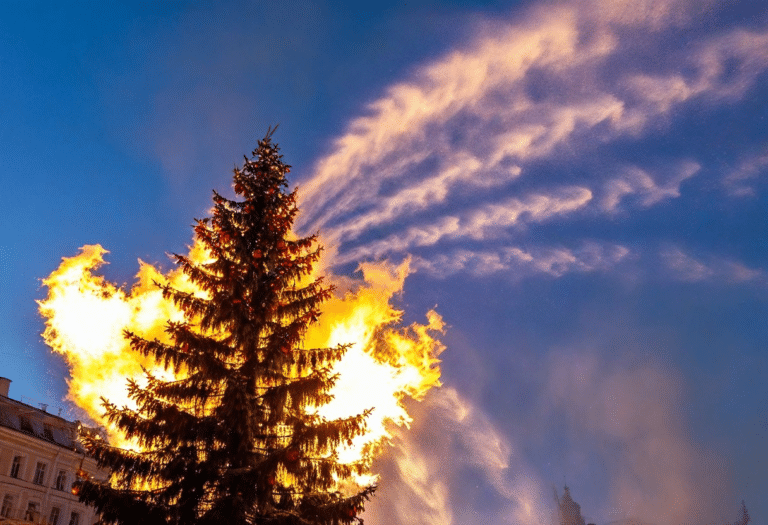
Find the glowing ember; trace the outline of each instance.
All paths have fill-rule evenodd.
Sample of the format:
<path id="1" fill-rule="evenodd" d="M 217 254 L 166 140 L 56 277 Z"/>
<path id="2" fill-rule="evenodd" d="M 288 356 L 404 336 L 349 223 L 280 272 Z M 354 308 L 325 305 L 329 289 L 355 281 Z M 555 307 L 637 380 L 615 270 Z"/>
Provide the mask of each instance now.
<path id="1" fill-rule="evenodd" d="M 331 347 L 341 343 L 352 343 L 351 348 L 333 369 L 340 376 L 333 392 L 334 400 L 320 409 L 321 415 L 330 418 L 352 416 L 371 408 L 375 409 L 368 419 L 368 432 L 337 451 L 342 462 L 354 462 L 367 453 L 377 453 L 388 436 L 386 424 L 408 425 L 411 420 L 403 405 L 404 398 L 421 399 L 431 387 L 439 385 L 438 355 L 444 347 L 430 333 L 443 330 L 442 318 L 433 311 L 427 312 L 428 323 L 397 328 L 402 313 L 390 306 L 390 299 L 401 290 L 408 271 L 407 262 L 396 268 L 384 263 L 362 265 L 363 281 L 328 278 L 332 283 L 335 279 L 346 291 L 323 304 L 321 322 L 312 326 L 305 339 L 305 347 Z M 95 421 L 105 426 L 113 443 L 120 446 L 131 446 L 102 419 L 101 396 L 118 405 L 134 406 L 127 396 L 127 378 L 139 380 L 143 377 L 142 367 L 161 375 L 170 375 L 148 358 L 133 351 L 121 334 L 127 329 L 146 337 L 169 341 L 164 331 L 167 321 L 181 321 L 182 313 L 169 301 L 164 299 L 154 282 L 168 283 L 178 289 L 202 295 L 179 270 L 163 274 L 149 264 L 141 263 L 136 283 L 128 293 L 94 273 L 104 262 L 103 255 L 108 252 L 98 245 L 83 246 L 77 256 L 64 258 L 59 268 L 42 282 L 48 287 L 48 297 L 39 303 L 39 311 L 46 319 L 45 341 L 54 351 L 63 355 L 70 366 L 69 398 Z M 208 254 L 196 243 L 189 252 L 195 262 L 208 261 Z M 373 480 L 371 476 L 358 480 L 362 485 Z"/>

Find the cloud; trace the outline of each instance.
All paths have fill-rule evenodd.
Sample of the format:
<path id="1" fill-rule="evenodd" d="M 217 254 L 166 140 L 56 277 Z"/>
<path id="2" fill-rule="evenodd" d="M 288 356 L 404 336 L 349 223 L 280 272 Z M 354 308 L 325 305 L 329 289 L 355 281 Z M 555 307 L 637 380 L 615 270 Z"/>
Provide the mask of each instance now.
<path id="1" fill-rule="evenodd" d="M 714 281 L 736 283 L 753 282 L 764 284 L 768 283 L 768 277 L 764 270 L 751 268 L 736 260 L 715 256 L 710 256 L 703 260 L 695 257 L 676 246 L 671 246 L 664 249 L 659 253 L 662 261 L 675 278 L 684 281 L 691 282 Z"/>
<path id="2" fill-rule="evenodd" d="M 731 170 L 723 179 L 723 184 L 730 195 L 734 197 L 750 197 L 755 195 L 755 187 L 756 179 L 768 170 L 768 150 L 764 153 L 749 155 L 745 158 L 741 159 L 735 169 Z"/>
<path id="3" fill-rule="evenodd" d="M 401 234 L 395 234 L 384 239 L 364 245 L 344 254 L 339 254 L 338 263 L 380 258 L 388 254 L 402 252 L 419 247 L 432 246 L 443 241 L 480 240 L 499 237 L 508 228 L 524 223 L 542 222 L 556 216 L 571 213 L 584 207 L 592 198 L 591 190 L 579 187 L 559 189 L 551 195 L 539 194 L 531 194 L 522 199 L 512 198 L 502 202 L 489 204 L 465 213 L 460 216 L 445 216 L 436 222 L 411 227 Z"/>
<path id="4" fill-rule="evenodd" d="M 708 104 L 718 104 L 739 99 L 753 86 L 758 76 L 768 65 L 768 32 L 759 32 L 737 29 L 725 34 L 697 43 L 691 51 L 673 53 L 675 60 L 666 65 L 662 60 L 662 71 L 654 72 L 630 73 L 620 78 L 617 85 L 623 88 L 625 100 L 632 109 L 627 113 L 635 115 L 638 126 L 645 126 L 650 117 L 667 115 L 682 103 L 698 97 Z"/>
<path id="5" fill-rule="evenodd" d="M 421 259 L 460 257 L 453 267 L 483 275 L 504 268 L 515 257 L 485 243 L 512 234 L 524 240 L 523 224 L 537 222 L 567 223 L 581 216 L 572 212 L 583 209 L 609 220 L 679 198 L 682 184 L 702 171 L 690 153 L 679 159 L 674 151 L 643 164 L 621 155 L 621 148 L 638 141 L 657 139 L 682 112 L 691 110 L 694 104 L 715 108 L 738 101 L 748 93 L 768 67 L 768 31 L 731 28 L 716 32 L 688 32 L 690 43 L 685 49 L 668 49 L 670 38 L 683 27 L 697 24 L 700 16 L 715 17 L 715 2 L 669 1 L 608 2 L 583 0 L 530 8 L 511 22 L 488 20 L 478 26 L 477 37 L 415 70 L 411 76 L 390 86 L 344 129 L 301 186 L 298 231 L 322 231 L 339 255 L 338 264 L 408 252 Z M 578 272 L 581 264 L 561 262 L 542 273 L 559 274 L 562 267 Z M 565 187 L 581 194 L 563 197 Z M 472 240 L 473 246 L 454 246 Z"/>
<path id="6" fill-rule="evenodd" d="M 563 247 L 556 247 L 525 249 L 514 246 L 501 247 L 496 250 L 475 251 L 460 249 L 428 258 L 416 258 L 412 264 L 413 268 L 439 278 L 443 278 L 456 273 L 466 272 L 476 276 L 485 276 L 502 273 L 515 280 L 538 274 L 560 277 L 568 272 L 588 272 L 612 268 L 630 254 L 629 248 L 619 245 L 606 245 L 588 241 L 576 250 Z"/>
<path id="7" fill-rule="evenodd" d="M 455 51 L 434 63 L 422 67 L 412 81 L 399 83 L 386 90 L 387 95 L 369 105 L 369 115 L 353 120 L 344 135 L 335 142 L 332 152 L 318 162 L 313 177 L 303 184 L 301 224 L 311 230 L 327 224 L 344 211 L 376 199 L 383 184 L 408 174 L 408 169 L 435 155 L 460 151 L 462 155 L 490 161 L 482 169 L 493 169 L 505 156 L 494 142 L 483 138 L 494 124 L 487 121 L 495 115 L 496 127 L 512 116 L 533 109 L 523 92 L 522 78 L 533 64 L 549 65 L 562 64 L 573 59 L 578 36 L 571 11 L 559 9 L 549 15 L 547 24 L 525 28 L 509 27 L 494 37 L 481 37 L 466 50 Z M 567 125 L 557 130 L 535 125 L 527 126 L 533 148 L 542 152 L 566 132 Z M 602 45 L 598 44 L 582 55 L 602 52 Z M 458 126 L 467 134 L 458 137 L 454 132 Z M 343 175 L 345 185 L 337 185 L 334 180 Z M 465 175 L 468 179 L 476 177 L 476 168 Z M 595 108 L 582 108 L 579 114 Z M 494 91 L 498 91 L 494 102 Z"/>
<path id="8" fill-rule="evenodd" d="M 639 207 L 647 208 L 665 200 L 679 197 L 682 182 L 692 177 L 699 171 L 700 167 L 698 163 L 688 161 L 679 166 L 667 180 L 660 184 L 645 170 L 635 166 L 626 168 L 621 176 L 607 181 L 605 185 L 605 192 L 601 202 L 602 209 L 611 212 L 617 211 L 623 201 L 632 196 Z"/>
<path id="9" fill-rule="evenodd" d="M 691 18 L 708 10 L 715 4 L 715 0 L 585 0 L 577 3 L 587 14 L 590 20 L 618 26 L 643 27 L 658 30 L 672 26 L 679 26 L 687 24 Z"/>
<path id="10" fill-rule="evenodd" d="M 454 186 L 463 185 L 471 189 L 486 189 L 503 185 L 518 177 L 521 171 L 518 166 L 500 167 L 492 173 L 478 173 L 481 166 L 480 161 L 474 157 L 465 153 L 450 155 L 440 160 L 444 167 L 425 179 L 401 189 L 391 196 L 383 196 L 373 209 L 358 215 L 333 229 L 334 240 L 353 239 L 371 227 L 386 223 L 396 218 L 406 217 L 443 202 Z"/>

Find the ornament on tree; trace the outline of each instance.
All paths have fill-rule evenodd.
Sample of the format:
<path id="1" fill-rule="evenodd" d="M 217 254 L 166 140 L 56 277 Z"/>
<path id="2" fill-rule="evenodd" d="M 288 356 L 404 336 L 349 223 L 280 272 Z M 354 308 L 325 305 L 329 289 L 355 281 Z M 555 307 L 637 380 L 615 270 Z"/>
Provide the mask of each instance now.
<path id="1" fill-rule="evenodd" d="M 292 463 L 296 462 L 300 458 L 300 454 L 298 450 L 295 448 L 291 448 L 287 449 L 285 457 L 288 462 Z"/>

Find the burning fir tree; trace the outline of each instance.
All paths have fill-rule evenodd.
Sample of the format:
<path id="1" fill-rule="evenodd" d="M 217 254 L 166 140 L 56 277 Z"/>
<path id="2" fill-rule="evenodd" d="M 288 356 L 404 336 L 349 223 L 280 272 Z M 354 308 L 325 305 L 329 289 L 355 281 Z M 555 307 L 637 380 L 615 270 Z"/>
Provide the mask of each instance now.
<path id="1" fill-rule="evenodd" d="M 170 381 L 147 373 L 146 386 L 129 380 L 129 394 L 139 408 L 133 410 L 104 401 L 107 419 L 142 449 L 138 452 L 113 447 L 98 439 L 86 437 L 87 447 L 100 464 L 113 472 L 111 484 L 82 480 L 77 486 L 81 500 L 98 508 L 104 522 L 123 524 L 345 524 L 363 521 L 357 517 L 374 489 L 373 485 L 344 494 L 338 489 L 354 473 L 363 473 L 367 463 L 340 464 L 333 451 L 364 431 L 366 413 L 346 419 L 327 420 L 315 414 L 315 408 L 328 402 L 334 380 L 329 367 L 341 358 L 347 347 L 303 349 L 302 338 L 310 325 L 318 321 L 318 306 L 331 296 L 331 288 L 308 276 L 320 253 L 315 236 L 293 239 L 291 229 L 296 213 L 296 192 L 286 192 L 288 170 L 269 132 L 248 161 L 234 173 L 234 190 L 243 200 L 228 200 L 214 191 L 213 217 L 196 221 L 195 233 L 211 254 L 211 261 L 200 265 L 181 255 L 173 256 L 190 280 L 206 293 L 204 297 L 161 285 L 163 293 L 184 312 L 184 322 L 167 322 L 170 345 L 126 332 L 132 348 L 173 369 L 177 377 Z"/>

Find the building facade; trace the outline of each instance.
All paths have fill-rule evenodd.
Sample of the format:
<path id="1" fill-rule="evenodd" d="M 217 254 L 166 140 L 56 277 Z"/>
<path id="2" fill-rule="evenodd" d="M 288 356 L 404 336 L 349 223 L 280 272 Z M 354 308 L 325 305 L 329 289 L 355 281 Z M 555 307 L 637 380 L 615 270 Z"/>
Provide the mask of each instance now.
<path id="1" fill-rule="evenodd" d="M 77 495 L 73 493 L 72 485 L 78 476 L 91 476 L 98 479 L 106 479 L 107 474 L 97 468 L 95 460 L 87 456 L 78 438 L 80 427 L 79 422 L 71 422 L 41 409 L 8 398 L 10 379 L 0 378 L 0 524 L 23 523 L 33 523 L 43 525 L 91 525 L 99 521 L 95 510 L 79 502 Z"/>

